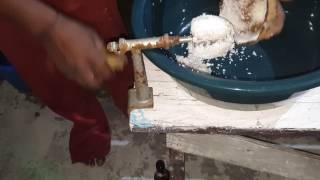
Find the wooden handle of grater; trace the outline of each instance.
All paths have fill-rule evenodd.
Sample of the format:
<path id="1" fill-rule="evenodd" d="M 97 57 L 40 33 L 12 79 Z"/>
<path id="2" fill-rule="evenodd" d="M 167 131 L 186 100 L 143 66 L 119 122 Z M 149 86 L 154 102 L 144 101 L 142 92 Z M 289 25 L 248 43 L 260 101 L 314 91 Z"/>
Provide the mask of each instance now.
<path id="1" fill-rule="evenodd" d="M 128 62 L 127 57 L 126 55 L 110 53 L 108 50 L 105 50 L 105 62 L 110 68 L 113 72 L 118 72 L 123 70 L 125 66 Z"/>

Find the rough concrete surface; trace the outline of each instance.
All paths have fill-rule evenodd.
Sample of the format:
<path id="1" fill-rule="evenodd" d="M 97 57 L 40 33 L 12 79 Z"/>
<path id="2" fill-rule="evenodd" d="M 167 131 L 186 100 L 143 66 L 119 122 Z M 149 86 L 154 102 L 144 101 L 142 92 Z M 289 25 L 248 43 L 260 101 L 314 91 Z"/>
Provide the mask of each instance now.
<path id="1" fill-rule="evenodd" d="M 19 93 L 7 83 L 3 83 L 0 87 L 0 180 L 119 180 L 130 180 L 153 179 L 155 162 L 159 159 L 168 160 L 168 151 L 165 147 L 165 136 L 158 134 L 134 134 L 129 131 L 128 121 L 112 104 L 111 100 L 107 98 L 101 100 L 105 110 L 108 114 L 110 123 L 113 131 L 113 142 L 112 151 L 108 157 L 106 164 L 102 167 L 97 167 L 93 168 L 80 164 L 71 165 L 69 156 L 68 147 L 69 132 L 72 124 L 53 113 L 48 109 L 40 104 L 35 98 Z M 254 171 L 230 165 L 217 161 L 205 159 L 193 156 L 186 156 L 186 174 L 188 179 L 229 180 L 279 180 L 284 179 L 274 175 Z"/>

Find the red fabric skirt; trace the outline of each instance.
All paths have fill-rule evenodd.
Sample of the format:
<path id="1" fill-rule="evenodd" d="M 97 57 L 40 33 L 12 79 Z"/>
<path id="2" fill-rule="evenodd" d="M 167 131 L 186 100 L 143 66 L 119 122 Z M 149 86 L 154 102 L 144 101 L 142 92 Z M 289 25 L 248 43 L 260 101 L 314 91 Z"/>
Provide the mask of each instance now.
<path id="1" fill-rule="evenodd" d="M 55 69 L 49 69 L 48 64 L 47 55 L 43 47 L 30 35 L 7 21 L 0 19 L 0 49 L 15 68 L 21 77 L 31 89 L 33 94 L 41 99 L 53 111 L 74 123 L 70 137 L 70 148 L 71 158 L 73 163 L 80 162 L 87 163 L 94 158 L 99 158 L 104 157 L 109 153 L 111 137 L 110 131 L 105 113 L 93 93 L 83 89 L 75 83 L 66 79 Z M 107 41 L 126 33 L 123 23 L 119 14 L 116 0 L 46 0 L 47 3 L 56 9 L 90 26 L 94 29 Z M 107 84 L 109 94 L 111 94 L 116 105 L 126 113 L 127 109 L 127 89 L 133 85 L 133 75 L 131 62 L 124 72 L 117 74 L 115 78 Z"/>

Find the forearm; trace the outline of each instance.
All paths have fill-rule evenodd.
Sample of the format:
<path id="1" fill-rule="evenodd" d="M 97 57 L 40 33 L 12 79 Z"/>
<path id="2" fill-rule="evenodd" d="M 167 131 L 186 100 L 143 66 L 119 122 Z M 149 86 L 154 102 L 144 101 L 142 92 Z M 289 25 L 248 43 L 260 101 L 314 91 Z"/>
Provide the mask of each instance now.
<path id="1" fill-rule="evenodd" d="M 37 36 L 39 36 L 44 32 L 48 30 L 55 22 L 58 16 L 57 12 L 49 6 L 37 0 L 0 0 L 0 16 L 4 17 L 8 19 L 12 22 L 28 31 Z"/>

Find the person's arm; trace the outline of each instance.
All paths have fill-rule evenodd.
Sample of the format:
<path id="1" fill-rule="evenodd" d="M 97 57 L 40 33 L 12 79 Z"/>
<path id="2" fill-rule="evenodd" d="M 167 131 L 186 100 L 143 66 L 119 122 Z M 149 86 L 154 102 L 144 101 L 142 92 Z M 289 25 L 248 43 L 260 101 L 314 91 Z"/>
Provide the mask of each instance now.
<path id="1" fill-rule="evenodd" d="M 0 0 L 0 14 L 13 22 L 23 28 L 29 31 L 35 35 L 38 35 L 46 31 L 54 25 L 58 17 L 58 13 L 54 9 L 39 1 L 35 0 Z"/>
<path id="2" fill-rule="evenodd" d="M 43 2 L 36 0 L 0 0 L 0 16 L 5 17 L 13 23 L 28 31 L 41 40 L 48 54 L 51 61 L 67 78 L 75 81 L 84 87 L 95 89 L 100 88 L 104 82 L 112 77 L 113 72 L 110 68 L 109 64 L 107 63 L 104 44 L 102 40 L 94 30 L 75 20 L 65 16 Z M 122 57 L 118 60 L 123 61 L 124 57 Z"/>

